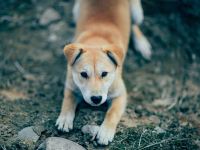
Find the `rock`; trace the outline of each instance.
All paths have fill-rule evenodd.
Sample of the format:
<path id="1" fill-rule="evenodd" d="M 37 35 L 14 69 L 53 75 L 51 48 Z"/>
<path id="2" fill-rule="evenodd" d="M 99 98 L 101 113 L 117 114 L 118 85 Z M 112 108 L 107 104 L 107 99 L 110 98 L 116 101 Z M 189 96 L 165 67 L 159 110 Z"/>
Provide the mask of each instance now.
<path id="1" fill-rule="evenodd" d="M 157 99 L 153 101 L 152 105 L 155 107 L 166 107 L 172 104 L 173 103 L 173 99 L 171 98 L 165 98 L 161 99 Z"/>
<path id="2" fill-rule="evenodd" d="M 62 138 L 58 137 L 51 137 L 47 138 L 45 142 L 40 145 L 37 150 L 86 150 L 85 148 L 78 144 L 74 142 L 67 139 Z"/>
<path id="3" fill-rule="evenodd" d="M 61 33 L 59 32 L 63 33 L 61 32 L 66 31 L 67 27 L 66 23 L 64 21 L 60 21 L 56 23 L 50 25 L 49 28 L 50 33 Z"/>
<path id="4" fill-rule="evenodd" d="M 45 130 L 44 126 L 33 126 L 33 130 L 36 134 L 40 136 L 43 131 L 45 131 Z"/>
<path id="5" fill-rule="evenodd" d="M 149 117 L 150 122 L 151 122 L 155 124 L 159 124 L 160 122 L 159 116 L 158 118 L 156 115 L 153 115 Z"/>
<path id="6" fill-rule="evenodd" d="M 154 129 L 154 133 L 155 132 L 158 134 L 165 133 L 166 131 L 158 126 L 157 125 Z"/>
<path id="7" fill-rule="evenodd" d="M 93 139 L 94 139 L 99 129 L 99 126 L 95 125 L 86 125 L 82 127 L 81 131 L 85 134 L 89 134 L 92 138 Z"/>
<path id="8" fill-rule="evenodd" d="M 64 21 L 59 21 L 55 23 L 49 25 L 48 29 L 49 35 L 47 39 L 48 42 L 52 42 L 61 41 L 64 35 L 63 33 L 67 33 L 71 31 L 67 30 L 69 29 L 67 25 Z M 68 36 L 70 37 L 69 34 Z"/>
<path id="9" fill-rule="evenodd" d="M 22 141 L 24 141 L 30 143 L 36 142 L 39 138 L 39 136 L 35 131 L 34 133 L 33 126 L 30 127 L 27 127 L 18 132 L 18 134 L 17 138 Z"/>
<path id="10" fill-rule="evenodd" d="M 48 8 L 48 9 L 44 11 L 44 12 L 41 16 L 39 20 L 40 25 L 44 26 L 50 24 L 52 22 L 59 20 L 61 18 L 57 11 L 56 11 L 52 8 Z"/>
<path id="11" fill-rule="evenodd" d="M 53 42 L 57 41 L 58 38 L 57 35 L 53 34 L 50 34 L 49 38 L 48 36 L 48 40 L 49 42 Z"/>

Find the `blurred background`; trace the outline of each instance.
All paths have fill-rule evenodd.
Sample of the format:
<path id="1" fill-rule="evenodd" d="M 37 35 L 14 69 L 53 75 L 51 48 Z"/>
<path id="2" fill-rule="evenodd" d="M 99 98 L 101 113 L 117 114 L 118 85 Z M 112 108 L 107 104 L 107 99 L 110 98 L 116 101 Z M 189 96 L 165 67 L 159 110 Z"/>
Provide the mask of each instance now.
<path id="1" fill-rule="evenodd" d="M 139 53 L 135 51 L 132 39 L 130 40 L 129 49 L 125 63 L 123 75 L 127 86 L 129 103 L 125 113 L 119 125 L 114 141 L 108 146 L 103 148 L 99 147 L 95 141 L 92 141 L 90 136 L 81 132 L 81 126 L 88 124 L 95 124 L 100 125 L 105 114 L 103 106 L 99 108 L 92 108 L 84 103 L 78 108 L 73 131 L 69 133 L 64 133 L 58 132 L 55 126 L 55 122 L 59 113 L 62 100 L 66 69 L 66 61 L 62 50 L 64 45 L 72 40 L 74 32 L 75 26 L 72 20 L 72 16 L 73 0 L 1 0 L 0 3 L 0 149 L 35 149 L 49 137 L 55 136 L 62 137 L 73 141 L 81 145 L 87 149 L 191 149 L 200 149 L 200 39 L 200 0 L 142 0 L 145 18 L 143 23 L 141 29 L 147 37 L 151 44 L 153 55 L 150 61 L 145 60 Z M 20 139 L 21 132 L 25 127 L 32 127 L 37 134 L 35 139 Z M 24 134 L 32 135 L 31 130 Z"/>

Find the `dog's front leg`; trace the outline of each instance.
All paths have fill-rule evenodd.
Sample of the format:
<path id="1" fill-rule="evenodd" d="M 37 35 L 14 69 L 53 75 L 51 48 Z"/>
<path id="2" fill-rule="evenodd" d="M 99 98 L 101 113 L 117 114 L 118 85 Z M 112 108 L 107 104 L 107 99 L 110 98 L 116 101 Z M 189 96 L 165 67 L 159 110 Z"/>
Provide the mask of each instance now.
<path id="1" fill-rule="evenodd" d="M 114 99 L 113 99 L 111 107 L 108 110 L 106 114 L 106 116 L 97 134 L 97 142 L 102 145 L 107 145 L 113 140 L 117 125 L 118 124 L 123 113 L 125 109 L 126 105 L 126 93 L 124 93 L 124 94 Z"/>
<path id="2" fill-rule="evenodd" d="M 58 126 L 58 129 L 62 131 L 69 132 L 70 129 L 73 129 L 73 121 L 75 116 L 75 112 L 78 102 L 74 99 L 73 94 L 71 90 L 66 88 L 64 93 L 64 97 L 62 107 L 61 112 L 56 122 L 56 126 Z"/>

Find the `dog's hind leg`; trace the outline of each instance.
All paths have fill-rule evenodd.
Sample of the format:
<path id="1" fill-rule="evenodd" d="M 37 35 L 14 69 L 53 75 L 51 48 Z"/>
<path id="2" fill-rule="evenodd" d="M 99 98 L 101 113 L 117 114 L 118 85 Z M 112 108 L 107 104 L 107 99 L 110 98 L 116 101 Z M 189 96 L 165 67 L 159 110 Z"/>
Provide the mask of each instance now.
<path id="1" fill-rule="evenodd" d="M 141 0 L 130 0 L 130 6 L 131 12 L 132 22 L 133 20 L 134 24 L 138 24 L 138 25 L 142 23 L 144 18 L 142 5 L 141 4 Z"/>
<path id="2" fill-rule="evenodd" d="M 137 25 L 132 25 L 133 40 L 134 44 L 136 50 L 141 53 L 141 54 L 145 59 L 150 60 L 151 58 L 152 53 L 151 49 L 151 45 L 147 39 L 143 34 L 140 29 Z"/>
<path id="3" fill-rule="evenodd" d="M 73 15 L 73 19 L 74 23 L 76 23 L 78 19 L 79 15 L 80 5 L 80 0 L 75 0 L 74 6 L 72 11 Z"/>

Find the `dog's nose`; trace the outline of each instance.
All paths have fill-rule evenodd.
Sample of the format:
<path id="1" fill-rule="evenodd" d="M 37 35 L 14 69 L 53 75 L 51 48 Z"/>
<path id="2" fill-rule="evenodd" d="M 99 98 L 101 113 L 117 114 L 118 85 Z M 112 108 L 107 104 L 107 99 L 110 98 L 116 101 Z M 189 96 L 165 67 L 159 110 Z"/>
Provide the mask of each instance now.
<path id="1" fill-rule="evenodd" d="M 99 104 L 101 102 L 102 98 L 102 96 L 92 96 L 91 99 L 94 104 Z"/>

